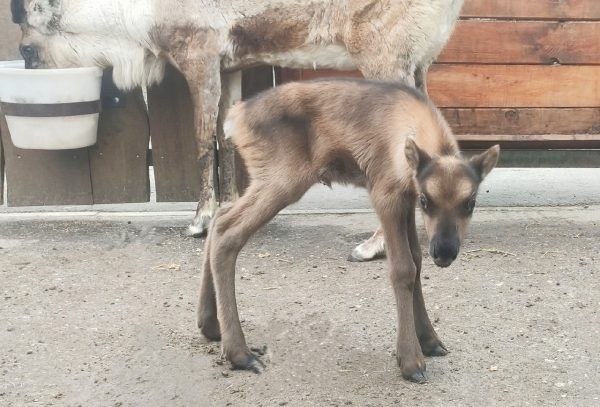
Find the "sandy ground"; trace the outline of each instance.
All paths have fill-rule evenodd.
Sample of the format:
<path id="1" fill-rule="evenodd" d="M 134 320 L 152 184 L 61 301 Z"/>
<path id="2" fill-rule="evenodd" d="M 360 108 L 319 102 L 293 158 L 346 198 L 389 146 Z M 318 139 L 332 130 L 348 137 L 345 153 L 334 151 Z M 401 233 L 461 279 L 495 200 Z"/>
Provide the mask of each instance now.
<path id="1" fill-rule="evenodd" d="M 267 345 L 267 369 L 262 375 L 230 370 L 219 358 L 219 345 L 204 340 L 194 324 L 203 242 L 181 236 L 188 218 L 117 218 L 113 220 L 35 220 L 5 219 L 0 221 L 0 405 L 113 406 L 357 406 L 424 405 L 440 406 L 522 405 L 600 406 L 600 207 L 551 209 L 479 209 L 458 261 L 448 269 L 437 269 L 427 256 L 424 262 L 424 290 L 431 318 L 451 353 L 444 358 L 427 358 L 428 384 L 416 385 L 402 380 L 394 358 L 396 316 L 385 260 L 362 265 L 345 261 L 354 244 L 367 237 L 377 222 L 373 214 L 279 216 L 250 242 L 238 260 L 237 286 L 238 300 L 247 340 L 252 345 Z"/>

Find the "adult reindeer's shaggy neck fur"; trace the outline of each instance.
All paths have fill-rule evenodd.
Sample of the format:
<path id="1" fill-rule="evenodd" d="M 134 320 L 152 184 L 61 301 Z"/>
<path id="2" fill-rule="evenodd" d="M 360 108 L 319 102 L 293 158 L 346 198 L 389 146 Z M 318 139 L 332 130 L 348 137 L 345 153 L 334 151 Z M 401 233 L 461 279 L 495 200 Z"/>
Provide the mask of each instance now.
<path id="1" fill-rule="evenodd" d="M 161 81 L 164 74 L 165 63 L 154 51 L 149 36 L 153 21 L 152 1 L 148 0 L 129 1 L 113 0 L 94 1 L 68 0 L 60 0 L 62 4 L 61 27 L 70 32 L 64 33 L 65 41 L 64 45 L 73 49 L 77 59 L 85 64 L 113 67 L 113 78 L 119 88 L 128 89 L 141 85 L 148 85 Z M 67 49 L 64 54 L 68 55 Z"/>
<path id="2" fill-rule="evenodd" d="M 114 67 L 113 79 L 119 88 L 126 89 L 159 82 L 164 74 L 165 61 L 159 56 L 159 52 L 152 45 L 149 34 L 154 21 L 152 0 L 123 1 L 119 0 L 33 0 L 25 5 L 27 25 L 26 29 L 34 30 L 43 35 L 37 35 L 46 47 L 45 65 L 61 67 L 78 66 L 98 66 L 103 68 Z M 12 7 L 18 11 L 20 5 L 15 2 Z"/>

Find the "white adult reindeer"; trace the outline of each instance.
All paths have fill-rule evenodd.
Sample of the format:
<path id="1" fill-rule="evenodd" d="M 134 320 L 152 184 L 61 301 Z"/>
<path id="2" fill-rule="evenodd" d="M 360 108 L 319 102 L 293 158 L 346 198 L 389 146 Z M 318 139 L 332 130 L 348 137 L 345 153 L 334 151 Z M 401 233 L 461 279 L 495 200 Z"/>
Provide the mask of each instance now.
<path id="1" fill-rule="evenodd" d="M 199 235 L 206 231 L 209 221 L 217 206 L 212 173 L 214 154 L 213 148 L 221 95 L 227 93 L 235 71 L 258 64 L 268 64 L 293 68 L 359 69 L 366 78 L 401 81 L 425 90 L 425 80 L 427 69 L 447 41 L 461 8 L 463 0 L 110 0 L 11 0 L 13 19 L 22 29 L 21 52 L 29 68 L 86 66 L 113 67 L 115 84 L 122 89 L 156 83 L 163 79 L 165 64 L 172 64 L 186 77 L 193 99 L 198 156 L 204 182 L 197 213 L 189 230 L 190 234 Z M 383 235 L 377 234 L 352 253 L 355 260 L 366 260 L 383 252 Z"/>

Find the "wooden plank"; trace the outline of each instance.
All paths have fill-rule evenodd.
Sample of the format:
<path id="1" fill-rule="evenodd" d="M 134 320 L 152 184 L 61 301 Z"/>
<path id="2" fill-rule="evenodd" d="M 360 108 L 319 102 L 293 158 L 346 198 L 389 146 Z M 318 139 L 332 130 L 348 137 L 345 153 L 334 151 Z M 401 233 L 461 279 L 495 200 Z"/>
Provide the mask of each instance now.
<path id="1" fill-rule="evenodd" d="M 233 143 L 225 138 L 223 127 L 224 120 L 230 107 L 242 98 L 242 71 L 221 74 L 222 92 L 219 107 L 219 113 L 217 127 L 218 153 L 218 198 L 220 202 L 231 202 L 238 198 L 240 190 L 237 184 L 237 176 L 239 161 Z"/>
<path id="2" fill-rule="evenodd" d="M 569 64 L 600 64 L 600 22 L 558 22 L 536 21 L 482 21 L 470 20 L 459 22 L 449 42 L 439 57 L 437 62 L 448 63 L 483 63 L 506 64 L 550 64 L 554 63 Z"/>
<path id="3" fill-rule="evenodd" d="M 428 86 L 429 94 L 435 103 L 441 107 L 600 107 L 600 66 L 548 66 L 504 65 L 442 65 L 433 65 L 428 74 Z"/>
<path id="4" fill-rule="evenodd" d="M 600 168 L 600 150 L 569 150 L 557 149 L 549 150 L 543 149 L 543 146 L 538 146 L 538 149 L 519 150 L 509 149 L 502 149 L 497 167 L 514 168 Z M 483 149 L 477 150 L 464 150 L 463 153 L 468 157 L 481 153 Z M 516 148 L 520 148 L 519 144 Z"/>
<path id="5" fill-rule="evenodd" d="M 473 17 L 539 19 L 573 19 L 600 20 L 600 2 L 597 0 L 466 0 L 461 13 L 462 17 Z"/>
<path id="6" fill-rule="evenodd" d="M 175 68 L 168 66 L 165 77 L 161 84 L 148 89 L 148 104 L 153 162 L 156 186 L 157 202 L 189 202 L 198 200 L 202 183 L 200 167 L 197 160 L 197 152 L 193 116 L 193 106 L 186 80 Z"/>
<path id="7" fill-rule="evenodd" d="M 450 108 L 442 109 L 443 114 L 456 134 L 527 134 L 531 135 L 544 134 L 600 134 L 600 107 L 598 108 L 570 108 L 562 109 L 558 108 L 520 109 L 472 109 Z"/>
<path id="8" fill-rule="evenodd" d="M 456 136 L 458 140 L 466 142 L 473 141 L 494 141 L 503 142 L 516 141 L 539 142 L 564 141 L 597 142 L 600 142 L 600 134 L 541 134 L 537 135 L 517 134 L 485 134 L 481 135 L 475 134 L 464 134 Z"/>
<path id="9" fill-rule="evenodd" d="M 362 78 L 362 74 L 358 71 L 348 71 L 326 70 L 304 70 L 286 69 L 282 69 L 282 81 L 283 83 L 291 81 L 308 80 L 319 78 L 336 77 L 345 77 Z"/>
<path id="10" fill-rule="evenodd" d="M 60 150 L 56 151 L 28 150 L 19 149 L 13 146 L 4 117 L 0 115 L 0 130 L 6 163 L 7 191 L 7 201 L 9 206 L 73 205 L 82 204 L 92 204 L 92 197 L 88 149 Z"/>
<path id="11" fill-rule="evenodd" d="M 19 43 L 21 36 L 19 25 L 13 23 L 10 8 L 7 1 L 0 9 L 0 61 L 8 60 L 21 59 L 19 52 Z"/>
<path id="12" fill-rule="evenodd" d="M 487 148 L 498 143 L 504 149 L 600 149 L 600 135 L 556 135 L 550 134 L 548 135 L 457 135 L 456 137 L 459 142 L 461 149 L 470 149 Z"/>
<path id="13" fill-rule="evenodd" d="M 520 65 L 478 65 L 440 64 L 431 66 L 428 76 L 428 87 L 429 95 L 439 107 L 481 107 L 485 108 L 496 107 L 502 108 L 507 107 L 517 108 L 522 107 L 600 107 L 600 66 L 542 66 Z M 283 78 L 292 78 L 296 80 L 306 80 L 325 77 L 362 77 L 359 71 L 305 70 L 298 72 L 283 70 Z"/>
<path id="14" fill-rule="evenodd" d="M 103 101 L 103 110 L 100 116 L 97 144 L 89 149 L 93 200 L 95 204 L 147 202 L 150 196 L 149 175 L 147 160 L 147 155 L 150 135 L 146 108 L 141 89 L 137 89 L 124 95 L 118 91 L 112 81 L 112 76 L 110 70 L 104 74 L 102 95 Z M 114 98 L 118 98 L 119 103 L 115 103 Z"/>
<path id="15" fill-rule="evenodd" d="M 0 126 L 0 206 L 3 205 L 4 201 L 4 177 L 5 179 L 4 172 L 4 157 L 2 143 L 2 136 L 3 126 Z"/>

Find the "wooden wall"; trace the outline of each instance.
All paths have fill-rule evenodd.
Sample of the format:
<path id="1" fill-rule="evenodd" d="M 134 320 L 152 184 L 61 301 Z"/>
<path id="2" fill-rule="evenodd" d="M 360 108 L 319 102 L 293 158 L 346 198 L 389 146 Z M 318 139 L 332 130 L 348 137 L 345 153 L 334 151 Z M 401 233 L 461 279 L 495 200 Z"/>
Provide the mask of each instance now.
<path id="1" fill-rule="evenodd" d="M 464 146 L 478 148 L 497 142 L 509 147 L 524 148 L 600 148 L 600 0 L 466 0 L 462 16 L 449 43 L 428 75 L 429 94 L 442 110 Z M 186 83 L 176 70 L 170 68 L 164 83 L 148 90 L 148 107 L 143 101 L 141 89 L 124 95 L 115 90 L 108 72 L 103 85 L 103 103 L 98 144 L 87 149 L 60 151 L 19 150 L 12 145 L 4 120 L 0 115 L 0 202 L 2 202 L 4 170 L 8 179 L 8 205 L 92 204 L 97 203 L 144 202 L 149 200 L 148 162 L 154 162 L 158 201 L 196 201 L 201 183 L 197 166 L 192 121 L 192 107 Z M 19 27 L 11 22 L 8 7 L 0 7 L 0 60 L 18 59 Z M 270 68 L 259 68 L 244 73 L 242 93 L 245 98 L 272 84 L 272 74 Z M 305 71 L 277 70 L 278 81 L 341 74 L 333 71 Z M 244 185 L 243 164 L 230 165 L 240 188 Z M 233 180 L 220 180 L 221 189 L 226 190 Z M 153 145 L 152 161 L 147 155 L 150 137 Z"/>
<path id="2" fill-rule="evenodd" d="M 19 58 L 18 42 L 20 37 L 20 31 L 18 26 L 12 23 L 8 3 L 0 8 L 0 61 L 5 60 L 13 60 Z M 2 143 L 0 139 L 0 205 L 3 201 L 4 183 L 4 159 Z M 0 126 L 2 121 L 0 117 Z"/>
<path id="3" fill-rule="evenodd" d="M 444 114 L 464 145 L 483 145 L 498 141 L 514 147 L 600 147 L 600 0 L 465 0 L 462 16 L 451 39 L 428 75 L 428 91 L 434 102 L 443 109 Z M 339 74 L 334 72 L 305 71 L 301 72 L 285 71 L 284 78 L 302 79 Z M 357 73 L 345 73 L 353 76 Z"/>

